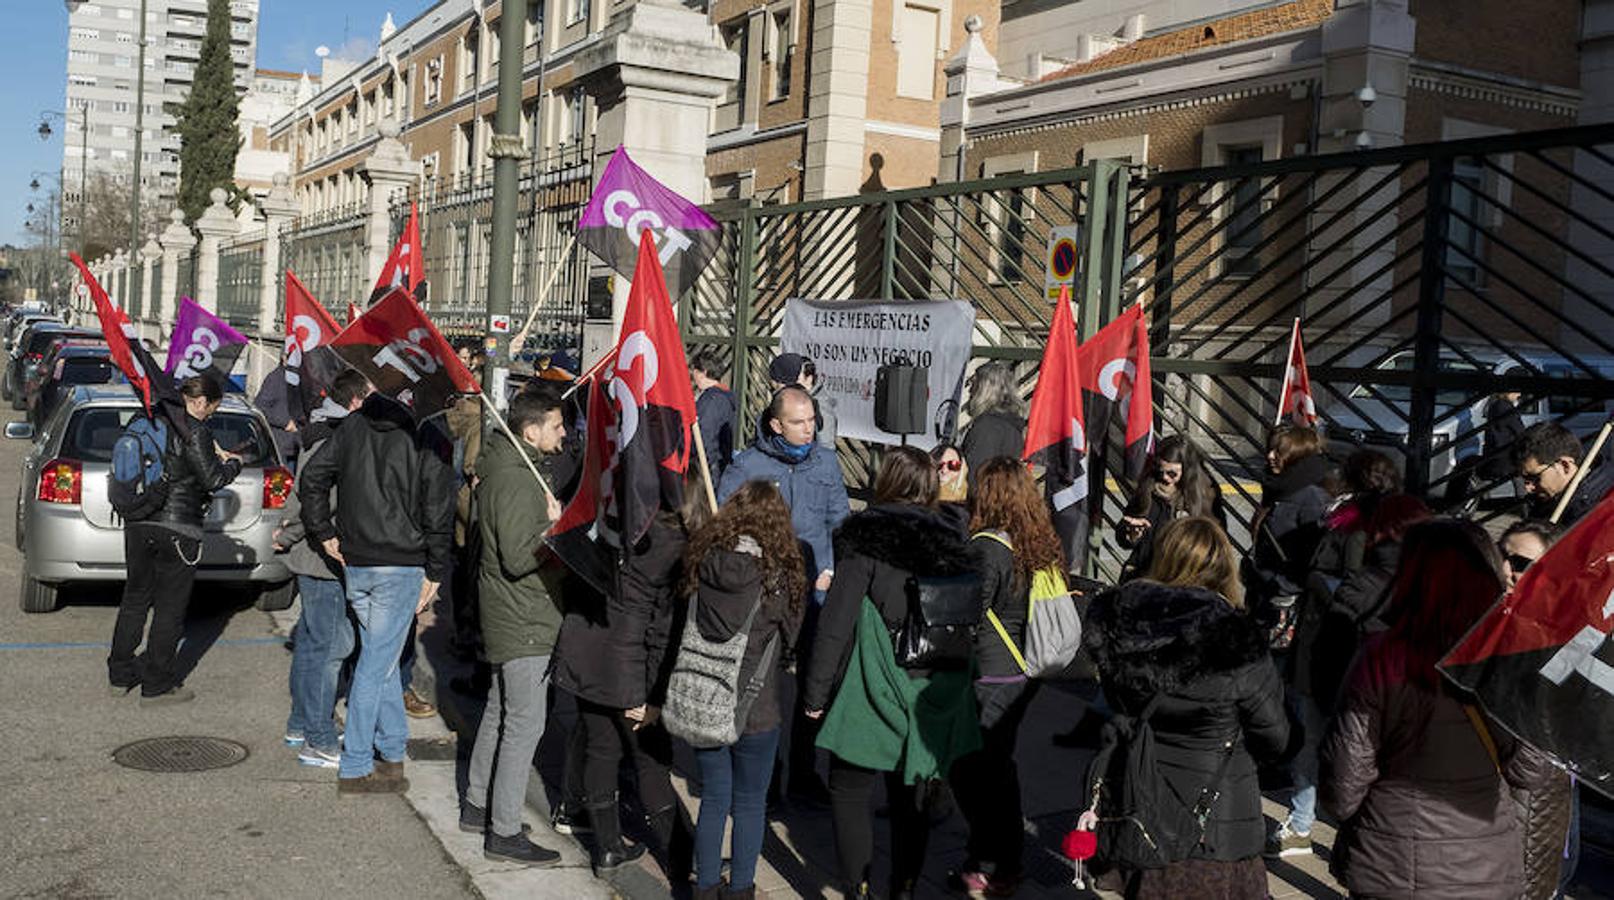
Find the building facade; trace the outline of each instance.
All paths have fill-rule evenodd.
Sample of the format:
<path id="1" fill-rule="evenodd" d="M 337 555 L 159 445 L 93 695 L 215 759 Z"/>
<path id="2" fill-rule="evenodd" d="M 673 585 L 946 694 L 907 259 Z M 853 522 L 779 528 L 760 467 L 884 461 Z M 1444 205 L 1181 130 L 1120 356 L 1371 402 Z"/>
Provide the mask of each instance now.
<path id="1" fill-rule="evenodd" d="M 145 0 L 147 41 L 143 98 L 136 99 L 141 0 L 66 0 L 69 13 L 66 122 L 62 171 L 65 190 L 64 229 L 77 227 L 65 219 L 76 211 L 81 172 L 102 173 L 127 184 L 133 174 L 137 102 L 144 104 L 140 191 L 152 210 L 168 209 L 177 194 L 179 169 L 179 136 L 171 131 L 175 119 L 165 111 L 167 105 L 181 102 L 188 96 L 206 27 L 207 0 Z M 231 0 L 230 51 L 235 67 L 237 89 L 244 94 L 252 84 L 260 0 Z M 90 132 L 86 146 L 81 133 L 87 110 Z"/>

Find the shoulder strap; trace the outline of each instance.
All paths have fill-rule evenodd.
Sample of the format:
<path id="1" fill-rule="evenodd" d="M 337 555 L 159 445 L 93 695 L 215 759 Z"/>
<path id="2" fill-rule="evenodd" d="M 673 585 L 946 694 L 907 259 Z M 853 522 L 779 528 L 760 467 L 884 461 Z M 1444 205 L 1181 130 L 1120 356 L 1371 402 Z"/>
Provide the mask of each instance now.
<path id="1" fill-rule="evenodd" d="M 1012 542 L 1002 533 L 995 530 L 983 530 L 973 534 L 970 539 L 987 539 L 995 541 L 1011 551 L 1013 550 Z"/>
<path id="2" fill-rule="evenodd" d="M 998 635 L 1020 669 L 1023 674 L 1029 670 L 1027 663 L 1021 652 L 1017 647 L 999 618 L 993 610 L 988 609 L 986 614 Z"/>

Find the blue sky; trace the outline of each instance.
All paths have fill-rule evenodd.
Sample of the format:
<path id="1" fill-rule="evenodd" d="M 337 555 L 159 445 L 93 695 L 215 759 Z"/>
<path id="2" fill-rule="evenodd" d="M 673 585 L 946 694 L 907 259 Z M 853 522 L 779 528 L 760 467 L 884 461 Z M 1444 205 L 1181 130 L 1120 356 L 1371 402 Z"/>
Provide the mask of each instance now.
<path id="1" fill-rule="evenodd" d="M 27 187 L 35 171 L 55 174 L 61 165 L 61 121 L 52 120 L 53 135 L 49 141 L 41 141 L 36 132 L 42 110 L 62 110 L 65 103 L 67 11 L 61 0 L 11 0 L 7 6 L 6 36 L 0 50 L 0 122 L 0 243 L 25 244 L 27 237 L 22 228 L 27 203 L 39 197 Z M 432 5 L 432 0 L 261 0 L 257 66 L 285 70 L 318 70 L 314 49 L 320 45 L 361 54 L 373 52 L 381 23 L 389 11 L 400 26 Z"/>

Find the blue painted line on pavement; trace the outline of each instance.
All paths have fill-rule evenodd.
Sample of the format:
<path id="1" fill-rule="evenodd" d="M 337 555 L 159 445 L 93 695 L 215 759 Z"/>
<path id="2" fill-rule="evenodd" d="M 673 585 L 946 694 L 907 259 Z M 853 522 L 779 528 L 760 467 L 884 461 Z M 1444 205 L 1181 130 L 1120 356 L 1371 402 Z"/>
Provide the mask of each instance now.
<path id="1" fill-rule="evenodd" d="M 81 649 L 94 648 L 105 649 L 110 646 L 109 642 L 16 642 L 14 643 L 0 643 L 0 651 L 52 649 Z M 285 643 L 286 637 L 260 637 L 254 638 L 220 639 L 212 643 L 216 645 L 231 646 L 247 646 Z"/>

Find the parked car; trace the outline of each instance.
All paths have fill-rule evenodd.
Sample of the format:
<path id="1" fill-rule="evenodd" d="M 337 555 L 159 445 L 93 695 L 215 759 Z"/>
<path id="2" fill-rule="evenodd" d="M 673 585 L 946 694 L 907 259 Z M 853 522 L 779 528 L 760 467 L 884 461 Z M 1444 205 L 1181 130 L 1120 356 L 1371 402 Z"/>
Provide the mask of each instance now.
<path id="1" fill-rule="evenodd" d="M 62 349 L 70 347 L 88 347 L 106 349 L 108 345 L 100 336 L 87 337 L 73 332 L 59 332 L 46 342 L 40 360 L 24 363 L 18 389 L 24 409 L 33 409 L 35 394 L 53 373 L 57 357 Z M 41 422 L 30 419 L 37 427 Z M 85 382 L 90 383 L 107 383 L 103 382 Z"/>
<path id="2" fill-rule="evenodd" d="M 86 338 L 99 336 L 101 332 L 67 326 L 58 322 L 42 321 L 29 326 L 19 337 L 12 348 L 10 359 L 4 373 L 0 378 L 4 385 L 4 393 L 9 399 L 14 410 L 26 409 L 22 388 L 26 367 L 37 363 L 42 359 L 52 340 L 59 336 L 82 337 Z"/>
<path id="3" fill-rule="evenodd" d="M 77 386 L 37 433 L 28 423 L 14 422 L 5 428 L 7 438 L 35 440 L 23 463 L 16 513 L 16 533 L 24 558 L 19 601 L 25 613 L 56 610 L 63 585 L 91 582 L 120 582 L 126 579 L 122 526 L 108 499 L 110 461 L 114 443 L 130 420 L 140 413 L 139 401 L 129 386 Z M 230 395 L 209 423 L 219 446 L 242 455 L 243 469 L 234 482 L 215 494 L 206 519 L 201 558 L 195 575 L 199 584 L 225 584 L 256 589 L 259 609 L 283 609 L 291 603 L 294 582 L 282 559 L 273 552 L 272 535 L 293 485 L 292 473 L 284 467 L 263 416 L 240 399 Z"/>
<path id="4" fill-rule="evenodd" d="M 1371 387 L 1359 384 L 1348 391 L 1345 400 L 1325 406 L 1323 413 L 1331 440 L 1384 451 L 1404 462 L 1408 441 L 1412 394 L 1411 386 L 1378 384 Z M 1459 389 L 1436 391 L 1430 478 L 1436 481 L 1453 471 L 1459 463 L 1482 453 L 1481 436 L 1489 396 Z M 1573 400 L 1551 395 L 1523 398 L 1518 411 L 1526 427 L 1542 421 L 1557 420 L 1579 435 L 1594 432 L 1614 409 L 1611 403 L 1580 404 Z M 1519 360 L 1492 350 L 1468 350 L 1462 355 L 1443 355 L 1438 362 L 1440 372 L 1505 374 L 1521 367 Z M 1584 371 L 1561 356 L 1521 350 L 1518 355 L 1534 370 L 1545 376 L 1561 378 L 1586 377 Z M 1398 351 L 1375 368 L 1408 372 L 1413 370 L 1414 352 Z M 1605 378 L 1614 377 L 1614 360 L 1583 355 L 1579 358 Z"/>
<path id="5" fill-rule="evenodd" d="M 39 431 L 61 402 L 72 393 L 75 387 L 83 385 L 102 385 L 126 383 L 126 379 L 111 359 L 110 350 L 104 343 L 69 342 L 54 351 L 46 360 L 48 370 L 37 385 L 30 384 L 28 390 L 28 422 Z"/>
<path id="6" fill-rule="evenodd" d="M 50 313 L 36 310 L 16 313 L 8 319 L 5 330 L 4 349 L 10 352 L 22 330 L 37 322 L 43 321 L 62 322 L 62 318 Z"/>

